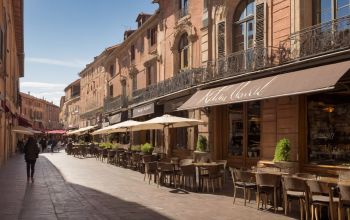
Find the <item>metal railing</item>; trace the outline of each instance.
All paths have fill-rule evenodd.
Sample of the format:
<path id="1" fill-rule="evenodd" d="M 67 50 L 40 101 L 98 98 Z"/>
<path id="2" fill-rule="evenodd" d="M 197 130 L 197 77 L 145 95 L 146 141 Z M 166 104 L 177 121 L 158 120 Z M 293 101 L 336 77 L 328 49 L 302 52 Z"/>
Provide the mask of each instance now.
<path id="1" fill-rule="evenodd" d="M 293 62 L 291 61 L 298 60 L 313 57 L 335 52 L 346 49 L 350 48 L 350 16 L 346 16 L 338 19 L 333 20 L 329 22 L 317 25 L 312 26 L 295 33 L 291 34 L 289 38 L 285 40 L 280 43 L 281 59 L 282 63 Z"/>
<path id="2" fill-rule="evenodd" d="M 119 109 L 123 107 L 125 107 L 125 102 L 121 95 L 114 97 L 108 97 L 104 99 L 104 112 L 108 112 Z"/>
<path id="3" fill-rule="evenodd" d="M 255 48 L 251 48 L 247 50 L 236 52 L 226 56 L 213 61 L 208 62 L 207 70 L 203 78 L 203 82 L 225 78 L 249 72 L 251 72 L 267 68 L 276 65 L 280 64 L 280 54 L 278 48 L 268 47 L 269 48 L 261 47 L 257 47 Z"/>
<path id="4" fill-rule="evenodd" d="M 153 98 L 159 97 L 180 91 L 194 86 L 202 83 L 204 74 L 205 76 L 206 68 L 193 68 L 191 69 L 182 70 L 177 74 L 173 76 L 173 77 L 149 86 L 145 88 L 133 91 L 132 104 L 143 102 L 149 100 Z"/>

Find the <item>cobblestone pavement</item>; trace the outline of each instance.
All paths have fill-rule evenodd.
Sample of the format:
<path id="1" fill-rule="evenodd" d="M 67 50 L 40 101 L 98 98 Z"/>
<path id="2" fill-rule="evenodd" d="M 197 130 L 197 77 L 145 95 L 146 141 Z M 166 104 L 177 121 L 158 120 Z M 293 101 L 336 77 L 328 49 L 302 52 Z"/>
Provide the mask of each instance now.
<path id="1" fill-rule="evenodd" d="M 124 219 L 130 220 L 149 219 L 179 219 L 183 220 L 190 219 L 216 219 L 220 220 L 227 219 L 272 219 L 291 219 L 284 216 L 282 211 L 275 215 L 271 210 L 257 210 L 254 201 L 244 207 L 242 199 L 238 199 L 235 205 L 232 205 L 232 191 L 228 185 L 222 194 L 192 193 L 165 187 L 158 188 L 154 183 L 143 182 L 143 174 L 127 169 L 116 167 L 91 158 L 87 159 L 80 159 L 69 156 L 63 153 L 41 154 L 36 164 L 35 183 L 26 183 L 25 166 L 23 156 L 16 156 L 9 160 L 6 166 L 0 169 L 0 220 L 13 219 Z"/>

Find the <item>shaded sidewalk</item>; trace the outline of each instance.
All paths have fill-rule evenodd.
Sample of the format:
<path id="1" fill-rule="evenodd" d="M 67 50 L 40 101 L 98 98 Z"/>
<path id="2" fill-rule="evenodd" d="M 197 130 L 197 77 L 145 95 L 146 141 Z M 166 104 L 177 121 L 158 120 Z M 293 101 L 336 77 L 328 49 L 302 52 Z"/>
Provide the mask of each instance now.
<path id="1" fill-rule="evenodd" d="M 145 207 L 136 203 L 128 202 L 104 193 L 78 185 L 66 182 L 59 171 L 46 157 L 40 156 L 36 163 L 35 183 L 27 183 L 23 155 L 17 155 L 10 159 L 6 165 L 0 169 L 0 192 L 1 196 L 0 205 L 0 219 L 4 220 L 7 219 L 169 219 Z M 97 201 L 91 201 L 87 199 L 74 188 L 78 188 L 96 197 Z M 111 205 L 108 210 L 98 205 L 101 200 Z M 121 212 L 117 207 L 128 207 L 129 213 Z"/>

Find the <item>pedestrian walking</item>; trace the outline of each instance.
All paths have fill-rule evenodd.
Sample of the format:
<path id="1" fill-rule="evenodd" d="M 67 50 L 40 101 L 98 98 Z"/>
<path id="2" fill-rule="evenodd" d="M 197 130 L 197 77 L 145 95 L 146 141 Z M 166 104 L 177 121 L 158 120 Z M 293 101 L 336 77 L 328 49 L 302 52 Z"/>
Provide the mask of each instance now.
<path id="1" fill-rule="evenodd" d="M 36 159 L 37 159 L 40 151 L 37 145 L 37 141 L 32 137 L 30 137 L 24 147 L 24 151 L 27 171 L 27 179 L 28 183 L 31 177 L 31 181 L 34 182 L 34 175 Z"/>
<path id="2" fill-rule="evenodd" d="M 42 147 L 42 152 L 45 152 L 47 147 L 47 142 L 45 138 L 45 137 L 41 139 L 40 143 Z"/>

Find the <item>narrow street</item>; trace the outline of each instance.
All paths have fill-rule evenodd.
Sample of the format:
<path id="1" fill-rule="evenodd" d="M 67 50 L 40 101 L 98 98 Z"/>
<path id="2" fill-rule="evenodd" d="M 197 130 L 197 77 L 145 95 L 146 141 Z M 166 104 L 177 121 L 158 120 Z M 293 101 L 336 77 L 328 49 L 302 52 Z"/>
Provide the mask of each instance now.
<path id="1" fill-rule="evenodd" d="M 243 200 L 239 199 L 233 207 L 232 202 L 232 195 L 229 191 L 224 193 L 228 195 L 217 195 L 201 193 L 189 193 L 164 187 L 157 188 L 155 184 L 149 184 L 143 181 L 143 175 L 137 172 L 103 163 L 92 158 L 86 159 L 79 159 L 62 153 L 42 154 L 36 164 L 35 183 L 27 183 L 22 155 L 16 156 L 10 160 L 4 168 L 0 169 L 0 192 L 2 196 L 0 203 L 0 219 L 129 219 L 240 219 L 288 219 L 281 212 L 277 215 L 269 211 L 258 211 L 254 201 L 244 207 Z"/>

